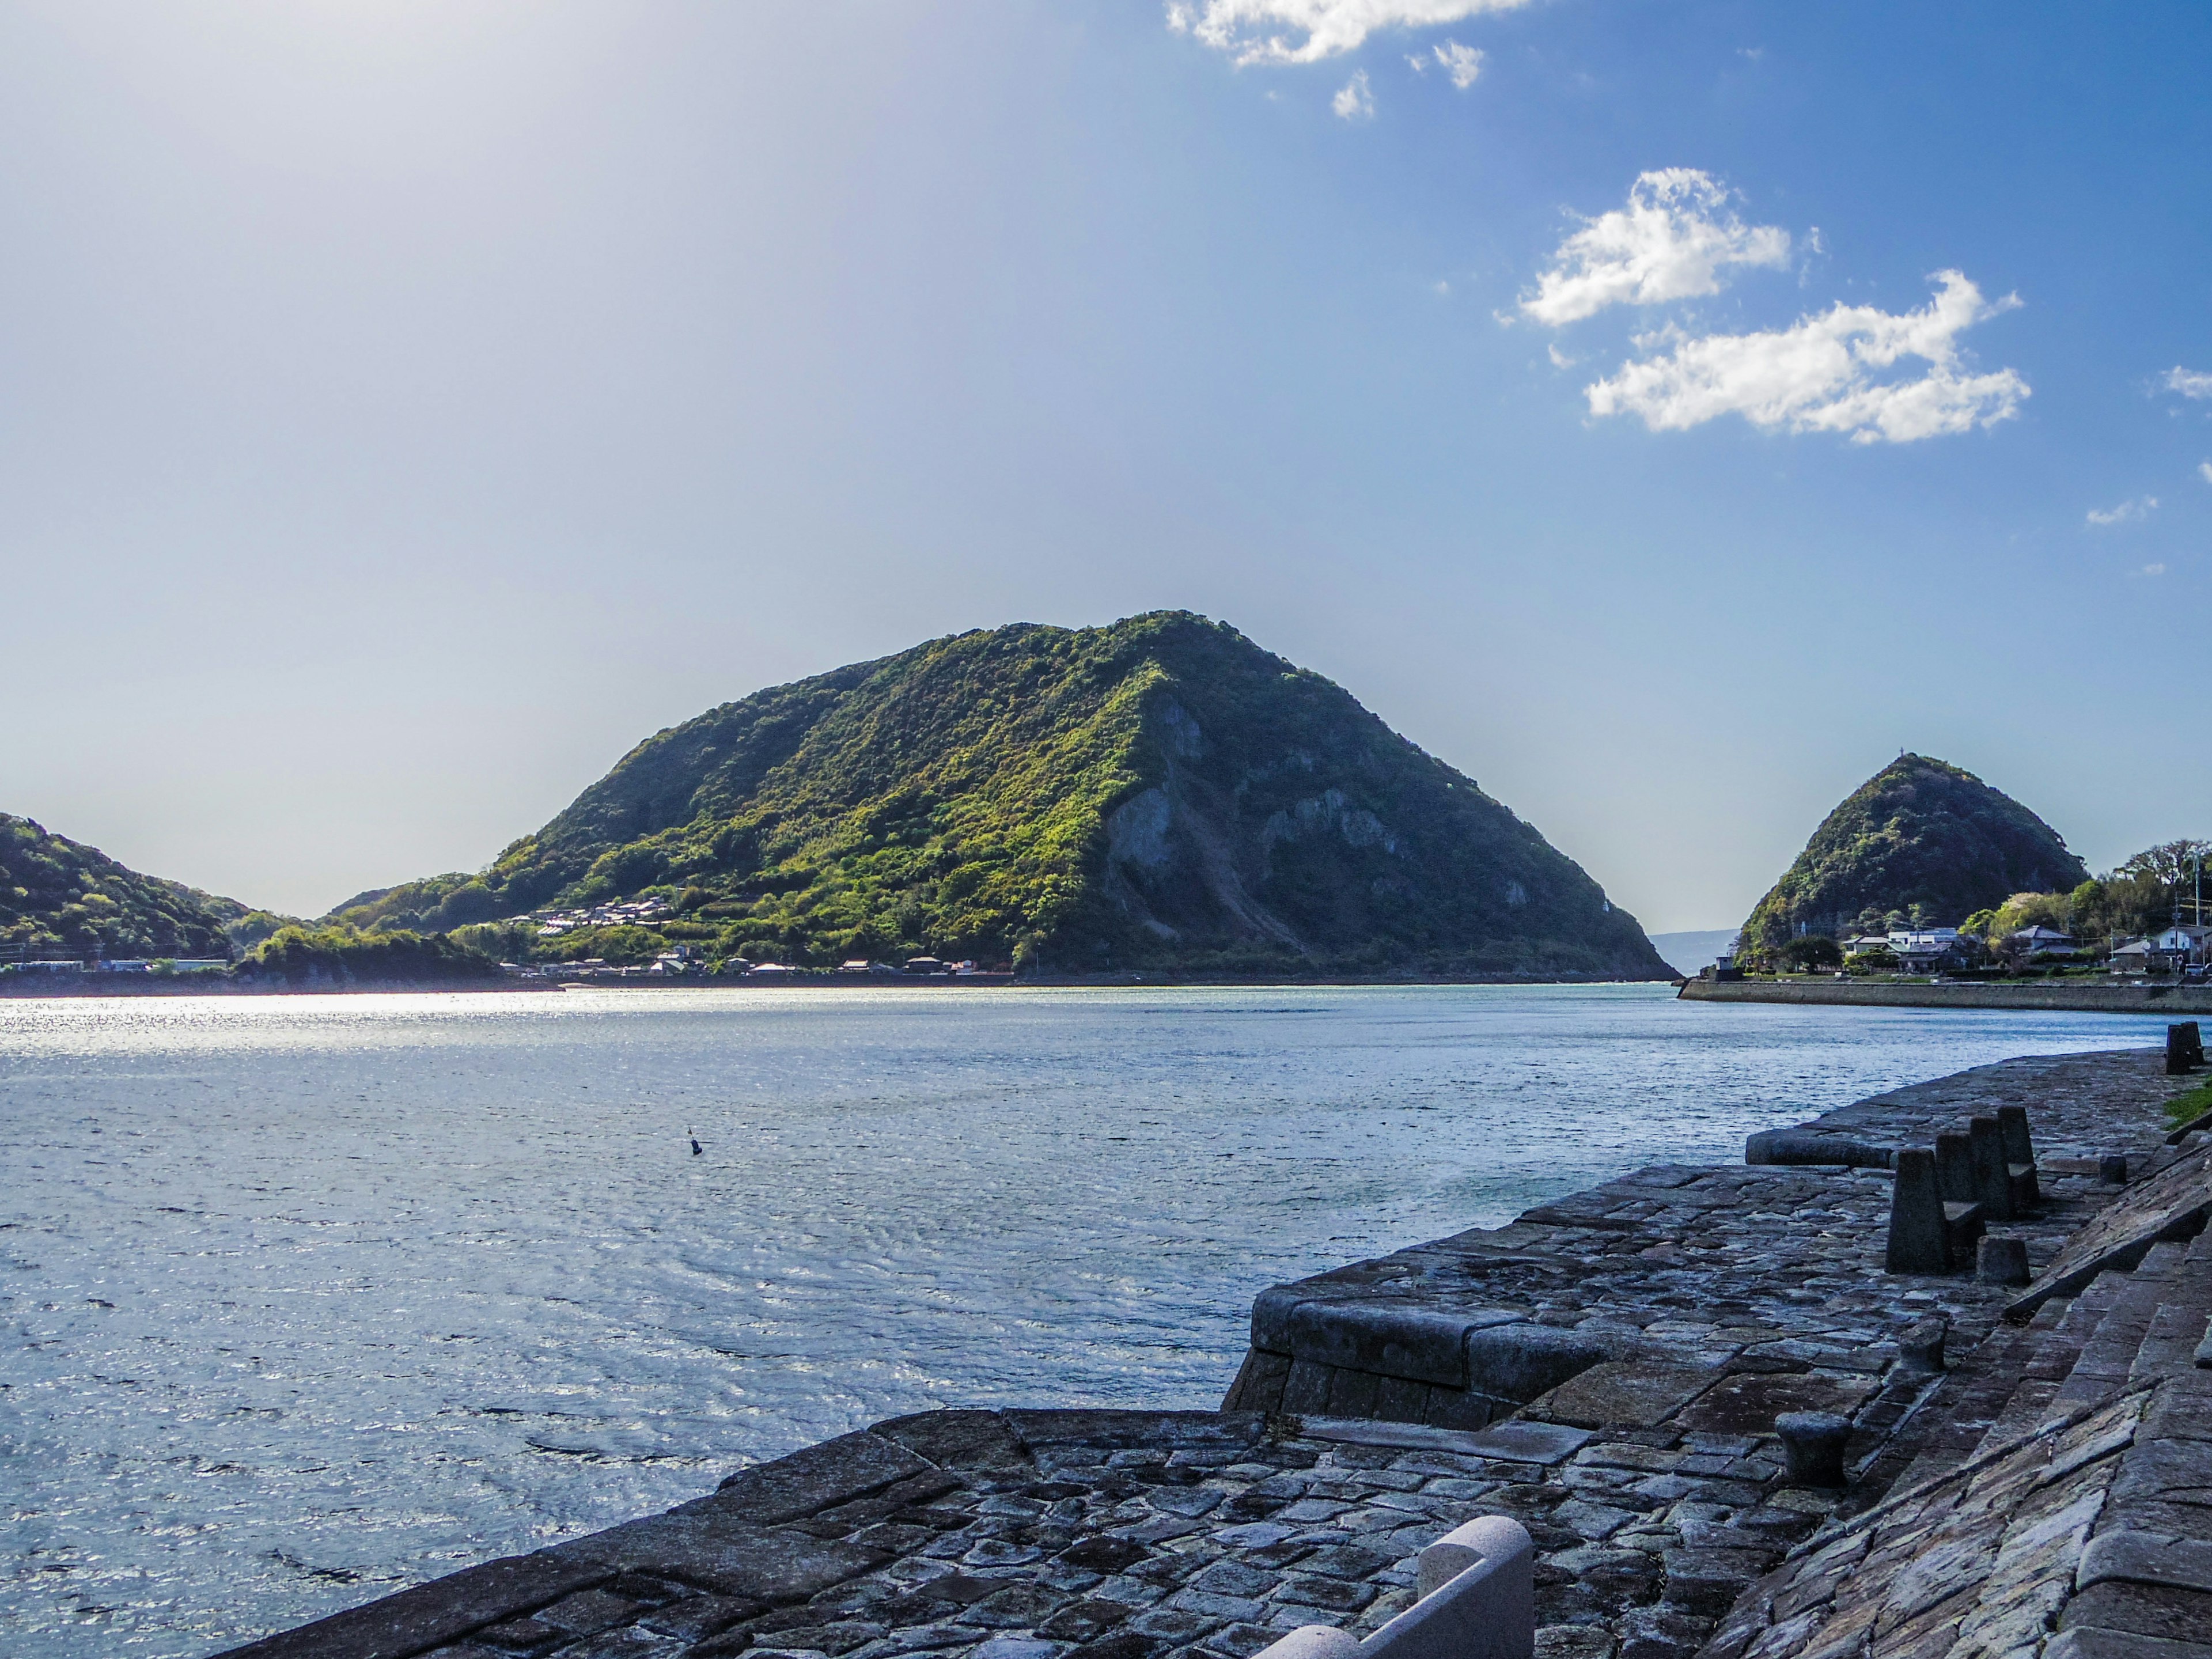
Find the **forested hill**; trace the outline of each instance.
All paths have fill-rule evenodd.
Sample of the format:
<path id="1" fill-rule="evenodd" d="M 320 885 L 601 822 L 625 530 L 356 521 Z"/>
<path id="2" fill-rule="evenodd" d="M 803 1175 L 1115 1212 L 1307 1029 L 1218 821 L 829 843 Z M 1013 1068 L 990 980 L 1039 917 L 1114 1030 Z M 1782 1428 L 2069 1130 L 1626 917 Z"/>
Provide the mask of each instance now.
<path id="1" fill-rule="evenodd" d="M 543 830 L 514 843 L 482 875 L 441 877 L 362 896 L 332 915 L 356 925 L 445 930 L 539 909 L 652 896 L 673 902 L 678 918 L 659 929 L 709 956 L 817 963 L 907 954 L 1013 960 L 1040 971 L 1087 972 L 1141 969 L 1634 978 L 1671 977 L 1632 917 L 1610 904 L 1595 882 L 1473 781 L 1396 735 L 1338 686 L 1262 650 L 1231 628 L 1188 613 L 1164 611 L 1089 630 L 1024 624 L 954 636 L 744 698 L 647 739 Z M 484 942 L 512 953 L 535 937 L 519 927 Z"/>
<path id="2" fill-rule="evenodd" d="M 1828 814 L 1790 868 L 1754 908 L 1743 930 L 1746 949 L 1773 949 L 1800 930 L 1838 938 L 1865 920 L 1899 912 L 1927 925 L 1955 926 L 1975 911 L 2000 906 L 2014 892 L 2068 891 L 2087 878 L 2087 871 L 2056 831 L 2028 809 L 1972 775 L 1942 761 L 1908 753 L 1884 768 Z"/>
<path id="3" fill-rule="evenodd" d="M 171 881 L 141 874 L 92 848 L 50 833 L 31 819 L 0 812 L 0 945 L 9 959 L 22 955 L 71 958 L 227 958 L 233 953 L 225 927 L 248 915 L 247 906 Z"/>

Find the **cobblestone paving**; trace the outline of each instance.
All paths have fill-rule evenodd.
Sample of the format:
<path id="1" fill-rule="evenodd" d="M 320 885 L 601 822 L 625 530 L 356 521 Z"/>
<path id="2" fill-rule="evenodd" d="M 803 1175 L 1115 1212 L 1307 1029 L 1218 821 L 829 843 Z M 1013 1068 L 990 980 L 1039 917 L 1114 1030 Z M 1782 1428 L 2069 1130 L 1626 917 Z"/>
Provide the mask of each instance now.
<path id="1" fill-rule="evenodd" d="M 1488 1232 L 1464 1234 L 1315 1281 L 1373 1300 L 1498 1308 L 1540 1358 L 1548 1333 L 1604 1357 L 1534 1395 L 1516 1418 L 1480 1429 L 1382 1420 L 1382 1391 L 1259 1412 L 939 1412 L 891 1422 L 736 1474 L 720 1492 L 672 1512 L 436 1582 L 240 1651 L 254 1658 L 755 1654 L 874 1659 L 909 1653 L 1008 1659 L 1246 1659 L 1288 1628 L 1315 1622 L 1371 1631 L 1411 1601 L 1417 1550 L 1474 1515 L 1512 1516 L 1536 1540 L 1539 1659 L 1691 1659 L 1748 1585 L 1761 1586 L 1716 1641 L 1715 1659 L 1782 1659 L 1826 1627 L 1810 1601 L 1876 1557 L 1789 1553 L 1814 1537 L 1880 1539 L 1893 1563 L 1940 1528 L 1886 1533 L 1879 1501 L 1901 1471 L 1956 1473 L 2020 1428 L 2019 1412 L 2081 1412 L 2081 1389 L 2109 1384 L 2124 1338 L 2186 1368 L 2166 1304 L 2091 1291 L 1986 1342 L 2008 1291 L 1960 1278 L 1892 1279 L 1881 1271 L 1889 1178 L 1880 1170 L 1649 1170 Z M 1849 1130 L 1914 1138 L 2001 1103 L 2028 1105 L 2044 1166 L 2045 1214 L 2017 1228 L 2040 1262 L 2112 1197 L 2093 1179 L 2100 1153 L 2153 1154 L 2168 1083 L 2133 1055 L 2013 1063 L 1863 1103 Z M 1850 1415 L 1852 1485 L 1832 1495 L 1784 1485 L 1774 1415 L 1809 1407 Z M 1903 1361 L 1898 1336 L 1935 1315 L 1948 1319 L 1956 1371 L 1931 1375 Z M 2116 1456 L 2119 1418 L 2043 1456 L 2046 1473 L 2089 1444 L 2106 1448 L 2059 1478 Z"/>

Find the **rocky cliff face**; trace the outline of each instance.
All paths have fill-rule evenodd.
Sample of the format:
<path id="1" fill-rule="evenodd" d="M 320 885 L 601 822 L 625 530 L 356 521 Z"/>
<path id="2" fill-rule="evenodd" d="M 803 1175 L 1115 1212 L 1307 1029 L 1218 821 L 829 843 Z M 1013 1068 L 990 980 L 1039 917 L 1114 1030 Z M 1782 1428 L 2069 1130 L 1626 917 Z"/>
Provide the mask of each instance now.
<path id="1" fill-rule="evenodd" d="M 1753 910 L 1742 930 L 1747 948 L 1771 948 L 1801 932 L 1839 936 L 1865 912 L 1920 911 L 1930 925 L 1955 925 L 1976 910 L 1997 906 L 2015 891 L 2068 891 L 2088 878 L 2086 868 L 2054 830 L 2026 807 L 1958 767 L 1910 753 L 1886 767 L 1841 803 L 1819 827 L 1796 860 Z"/>
<path id="2" fill-rule="evenodd" d="M 1637 926 L 1583 872 L 1470 780 L 1398 737 L 1340 688 L 1262 650 L 1230 628 L 1185 613 L 1159 613 L 1082 631 L 1024 625 L 956 636 L 745 699 L 647 740 L 544 830 L 516 844 L 483 876 L 441 878 L 369 896 L 340 915 L 356 921 L 444 928 L 534 908 L 657 892 L 678 900 L 715 951 L 818 961 L 910 952 L 1018 958 L 1037 970 L 1085 972 L 1153 968 L 1641 978 L 1672 976 Z"/>

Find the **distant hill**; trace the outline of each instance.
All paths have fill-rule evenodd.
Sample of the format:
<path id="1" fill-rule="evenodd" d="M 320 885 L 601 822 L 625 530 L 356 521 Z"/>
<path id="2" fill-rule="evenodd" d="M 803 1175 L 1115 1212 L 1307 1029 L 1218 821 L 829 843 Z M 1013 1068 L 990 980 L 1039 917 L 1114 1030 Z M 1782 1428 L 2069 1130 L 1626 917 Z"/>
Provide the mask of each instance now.
<path id="1" fill-rule="evenodd" d="M 130 869 L 94 848 L 52 834 L 32 820 L 0 812 L 0 955 L 86 958 L 228 957 L 233 954 L 228 927 L 253 914 L 241 903 Z"/>
<path id="2" fill-rule="evenodd" d="M 1996 907 L 2015 891 L 2069 891 L 2087 878 L 2087 871 L 2056 832 L 2028 809 L 1962 769 L 1933 758 L 1908 754 L 1887 766 L 1842 802 L 1820 825 L 1795 863 L 1756 907 L 1743 927 L 1747 948 L 1773 948 L 1800 931 L 1839 937 L 1865 915 L 1917 910 L 1928 925 L 1955 925 L 1978 909 Z"/>
<path id="3" fill-rule="evenodd" d="M 442 876 L 362 895 L 331 918 L 356 926 L 450 930 L 537 909 L 654 896 L 676 904 L 678 919 L 622 936 L 687 941 L 705 953 L 817 963 L 913 954 L 1012 960 L 1039 972 L 1154 969 L 1619 978 L 1671 976 L 1640 929 L 1581 869 L 1470 780 L 1391 732 L 1339 686 L 1262 650 L 1232 629 L 1188 613 L 1164 611 L 1089 630 L 1024 624 L 961 635 L 757 694 L 647 738 L 544 828 L 514 843 L 483 874 Z M 506 954 L 532 948 L 535 929 L 513 928 L 483 941 Z M 549 950 L 590 949 L 590 936 L 570 934 Z"/>

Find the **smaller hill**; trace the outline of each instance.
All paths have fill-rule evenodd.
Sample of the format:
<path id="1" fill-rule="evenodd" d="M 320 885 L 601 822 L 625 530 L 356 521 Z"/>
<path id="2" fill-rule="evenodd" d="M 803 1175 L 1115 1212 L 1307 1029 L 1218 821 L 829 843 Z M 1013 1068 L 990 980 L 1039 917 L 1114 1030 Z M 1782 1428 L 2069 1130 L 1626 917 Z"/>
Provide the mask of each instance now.
<path id="1" fill-rule="evenodd" d="M 1742 930 L 1747 951 L 1768 951 L 1801 933 L 1839 937 L 1866 915 L 1901 912 L 1928 925 L 1955 925 L 1977 910 L 2001 906 L 2014 892 L 2069 891 L 2087 878 L 2088 871 L 2057 832 L 2027 808 L 1964 770 L 1937 759 L 1907 753 L 1884 768 L 1828 814 L 1790 868 L 1755 907 Z"/>
<path id="2" fill-rule="evenodd" d="M 234 952 L 228 928 L 253 915 L 247 906 L 178 883 L 139 873 L 92 848 L 55 835 L 30 819 L 0 812 L 0 957 L 228 958 Z"/>

